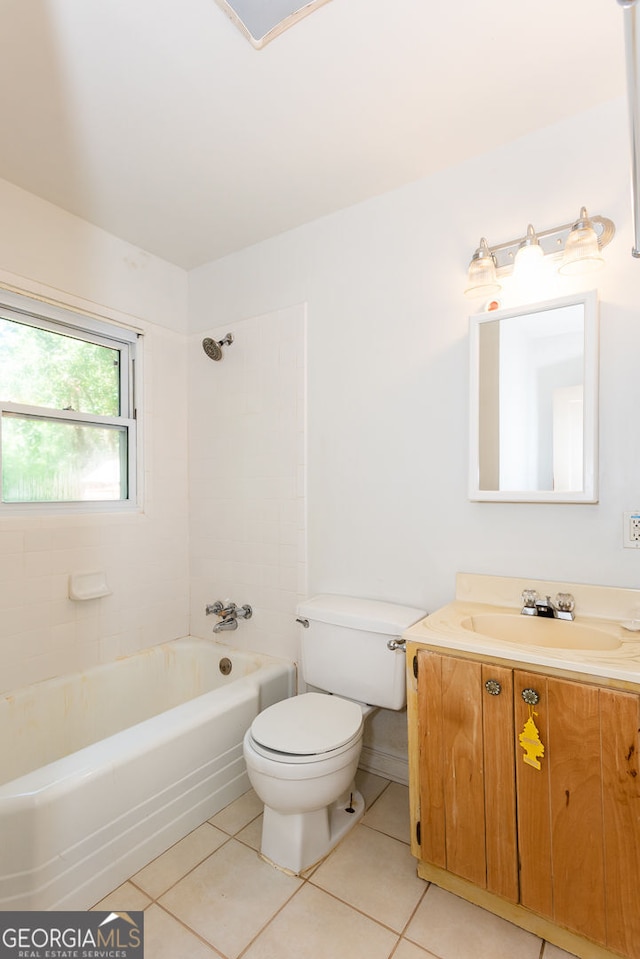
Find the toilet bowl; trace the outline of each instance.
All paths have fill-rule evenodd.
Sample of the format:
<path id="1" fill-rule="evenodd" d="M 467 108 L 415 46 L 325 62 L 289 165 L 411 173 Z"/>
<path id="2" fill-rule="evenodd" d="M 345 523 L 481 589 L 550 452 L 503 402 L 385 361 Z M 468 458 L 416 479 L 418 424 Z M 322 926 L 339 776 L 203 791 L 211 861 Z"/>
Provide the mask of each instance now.
<path id="1" fill-rule="evenodd" d="M 325 856 L 364 814 L 364 801 L 353 785 L 362 747 L 365 707 L 339 697 L 316 693 L 307 693 L 278 703 L 258 715 L 244 737 L 243 750 L 250 782 L 265 806 L 261 851 L 262 856 L 286 871 L 298 874 Z"/>
<path id="2" fill-rule="evenodd" d="M 307 692 L 274 704 L 258 714 L 244 736 L 243 750 L 249 781 L 264 804 L 261 856 L 285 871 L 298 874 L 322 859 L 361 818 L 366 804 L 354 784 L 362 746 L 365 715 L 377 708 L 402 709 L 406 702 L 404 651 L 398 639 L 400 633 L 426 614 L 422 610 L 381 602 L 337 595 L 318 595 L 297 606 L 298 620 L 302 626 L 301 659 L 304 681 L 320 692 Z"/>

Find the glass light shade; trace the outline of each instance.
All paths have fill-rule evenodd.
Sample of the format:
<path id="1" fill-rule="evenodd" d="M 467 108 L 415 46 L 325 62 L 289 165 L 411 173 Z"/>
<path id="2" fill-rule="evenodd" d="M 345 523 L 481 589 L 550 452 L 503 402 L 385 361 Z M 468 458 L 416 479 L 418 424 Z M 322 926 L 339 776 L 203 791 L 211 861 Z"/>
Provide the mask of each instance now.
<path id="1" fill-rule="evenodd" d="M 537 242 L 532 245 L 524 245 L 520 247 L 516 255 L 514 263 L 514 269 L 519 269 L 523 267 L 527 269 L 534 267 L 537 263 L 541 262 L 544 257 L 544 252 L 542 248 Z"/>
<path id="2" fill-rule="evenodd" d="M 563 259 L 558 271 L 564 275 L 577 275 L 601 268 L 605 263 L 599 246 L 596 232 L 583 207 L 581 214 L 581 218 L 573 227 L 566 241 Z"/>
<path id="3" fill-rule="evenodd" d="M 514 262 L 514 277 L 521 283 L 537 282 L 540 277 L 541 264 L 544 258 L 544 251 L 540 245 L 533 226 L 529 224 L 526 236 L 516 254 Z"/>
<path id="4" fill-rule="evenodd" d="M 467 297 L 491 296 L 499 292 L 501 287 L 497 280 L 494 258 L 488 247 L 487 241 L 483 238 L 471 261 L 468 270 L 468 285 L 464 292 Z"/>

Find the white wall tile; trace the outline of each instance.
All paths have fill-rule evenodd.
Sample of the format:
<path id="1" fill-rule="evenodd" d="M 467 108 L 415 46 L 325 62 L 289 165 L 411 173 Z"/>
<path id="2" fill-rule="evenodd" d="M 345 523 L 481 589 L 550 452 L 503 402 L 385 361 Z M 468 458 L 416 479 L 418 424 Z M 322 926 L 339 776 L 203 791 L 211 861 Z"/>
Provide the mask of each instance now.
<path id="1" fill-rule="evenodd" d="M 305 363 L 305 308 L 298 307 L 241 321 L 233 327 L 235 342 L 225 349 L 224 359 L 216 364 L 202 355 L 201 340 L 205 334 L 220 340 L 233 325 L 225 324 L 192 337 L 190 348 L 189 407 L 191 610 L 191 631 L 196 635 L 209 636 L 216 619 L 204 616 L 204 606 L 214 600 L 229 598 L 241 605 L 248 602 L 254 609 L 253 619 L 241 622 L 237 631 L 216 635 L 224 642 L 293 659 L 297 659 L 297 637 L 294 620 L 300 587 L 305 588 L 306 557 L 303 528 L 299 521 L 305 510 L 300 507 L 299 474 L 304 465 L 300 435 L 304 429 Z"/>
<path id="2" fill-rule="evenodd" d="M 145 489 L 144 508 L 141 513 L 8 515 L 0 517 L 0 692 L 71 670 L 82 669 L 188 633 L 189 597 L 186 354 L 187 341 L 184 334 L 145 324 L 144 431 L 144 473 L 155 478 L 152 491 Z M 68 600 L 69 573 L 104 569 L 112 595 L 83 603 Z"/>

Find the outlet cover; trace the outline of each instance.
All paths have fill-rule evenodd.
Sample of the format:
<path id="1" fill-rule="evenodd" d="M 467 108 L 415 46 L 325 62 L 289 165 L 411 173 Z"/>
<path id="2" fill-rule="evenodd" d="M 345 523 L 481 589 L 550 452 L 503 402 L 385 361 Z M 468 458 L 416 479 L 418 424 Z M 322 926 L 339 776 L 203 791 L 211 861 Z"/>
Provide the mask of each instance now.
<path id="1" fill-rule="evenodd" d="M 624 515 L 623 542 L 624 548 L 629 548 L 640 549 L 640 510 L 625 512 Z"/>

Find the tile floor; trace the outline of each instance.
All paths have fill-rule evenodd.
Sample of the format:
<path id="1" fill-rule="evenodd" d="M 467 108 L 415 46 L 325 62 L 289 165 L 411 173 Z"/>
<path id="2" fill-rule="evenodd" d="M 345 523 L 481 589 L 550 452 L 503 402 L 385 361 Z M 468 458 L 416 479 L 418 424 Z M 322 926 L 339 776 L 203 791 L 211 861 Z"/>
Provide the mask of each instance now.
<path id="1" fill-rule="evenodd" d="M 95 906 L 100 909 L 145 910 L 145 959 L 333 959 L 342 955 L 354 959 L 569 959 L 569 954 L 525 931 L 418 878 L 409 845 L 408 788 L 367 773 L 359 773 L 358 784 L 368 806 L 364 818 L 325 860 L 302 877 L 293 877 L 276 870 L 258 857 L 263 807 L 250 790 L 140 871 Z"/>

